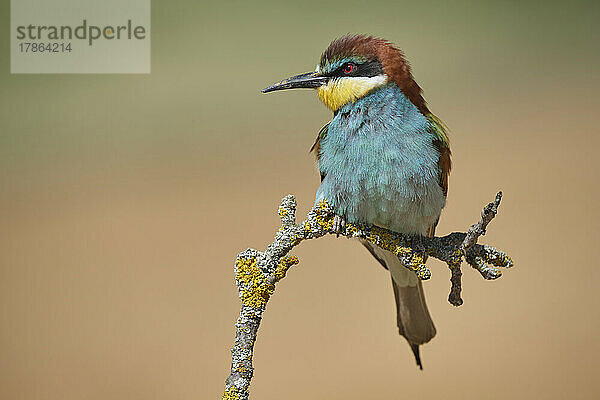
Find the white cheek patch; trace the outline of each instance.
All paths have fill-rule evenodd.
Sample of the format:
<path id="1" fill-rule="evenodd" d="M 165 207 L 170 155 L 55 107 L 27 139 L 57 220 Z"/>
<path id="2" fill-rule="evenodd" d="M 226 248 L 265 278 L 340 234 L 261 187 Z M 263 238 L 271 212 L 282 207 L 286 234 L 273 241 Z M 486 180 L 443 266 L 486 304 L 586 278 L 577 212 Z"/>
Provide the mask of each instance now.
<path id="1" fill-rule="evenodd" d="M 372 77 L 346 77 L 340 79 L 347 79 L 356 84 L 356 86 L 363 88 L 367 91 L 383 85 L 387 82 L 388 78 L 386 74 L 381 74 L 383 75 L 379 75 Z"/>

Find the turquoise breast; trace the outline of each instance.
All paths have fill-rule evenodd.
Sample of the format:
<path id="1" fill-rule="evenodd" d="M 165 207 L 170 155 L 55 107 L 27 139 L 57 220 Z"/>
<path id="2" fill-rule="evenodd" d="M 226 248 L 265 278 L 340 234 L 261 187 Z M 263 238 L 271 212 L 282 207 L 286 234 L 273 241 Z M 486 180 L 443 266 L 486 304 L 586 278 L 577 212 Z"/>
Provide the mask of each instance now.
<path id="1" fill-rule="evenodd" d="M 325 199 L 334 207 L 337 214 L 342 215 L 350 222 L 373 224 L 404 233 L 426 234 L 429 228 L 438 218 L 445 203 L 445 197 L 439 183 L 440 170 L 438 164 L 439 154 L 433 143 L 435 136 L 428 120 L 408 99 L 397 86 L 391 83 L 354 102 L 340 108 L 329 125 L 327 133 L 321 140 L 320 147 L 319 168 L 323 179 L 316 196 L 316 202 Z"/>

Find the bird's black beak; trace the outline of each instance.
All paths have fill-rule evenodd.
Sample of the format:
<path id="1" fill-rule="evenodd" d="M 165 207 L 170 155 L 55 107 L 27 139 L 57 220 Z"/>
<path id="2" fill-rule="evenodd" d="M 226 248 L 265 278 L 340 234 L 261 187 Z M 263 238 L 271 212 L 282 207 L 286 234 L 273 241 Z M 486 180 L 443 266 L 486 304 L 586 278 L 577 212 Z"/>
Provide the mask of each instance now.
<path id="1" fill-rule="evenodd" d="M 268 87 L 264 89 L 262 89 L 262 93 L 266 93 L 275 91 L 280 90 L 300 88 L 317 88 L 321 86 L 326 84 L 329 78 L 318 74 L 317 72 L 310 72 L 291 77 L 283 80 L 278 83 Z"/>

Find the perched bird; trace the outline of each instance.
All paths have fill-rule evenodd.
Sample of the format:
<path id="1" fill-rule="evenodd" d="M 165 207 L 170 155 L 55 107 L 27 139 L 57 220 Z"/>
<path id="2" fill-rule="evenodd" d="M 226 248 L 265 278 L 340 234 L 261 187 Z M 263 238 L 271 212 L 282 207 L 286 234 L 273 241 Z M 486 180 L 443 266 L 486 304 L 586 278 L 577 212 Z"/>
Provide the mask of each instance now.
<path id="1" fill-rule="evenodd" d="M 363 35 L 348 35 L 333 41 L 323 53 L 315 71 L 291 77 L 261 91 L 265 93 L 284 89 L 303 88 L 315 88 L 319 98 L 333 113 L 333 119 L 321 129 L 311 150 L 316 153 L 321 179 L 315 201 L 326 199 L 336 212 L 334 226 L 339 232 L 347 222 L 375 225 L 401 233 L 433 236 L 442 210 L 445 205 L 451 164 L 447 129 L 441 121 L 430 112 L 402 51 L 387 40 Z M 367 243 L 362 242 L 381 265 L 390 271 L 397 309 L 397 323 L 400 335 L 404 336 L 410 345 L 418 366 L 422 369 L 419 346 L 430 341 L 437 333 L 426 304 L 422 283 L 414 273 L 403 266 L 394 254 Z"/>

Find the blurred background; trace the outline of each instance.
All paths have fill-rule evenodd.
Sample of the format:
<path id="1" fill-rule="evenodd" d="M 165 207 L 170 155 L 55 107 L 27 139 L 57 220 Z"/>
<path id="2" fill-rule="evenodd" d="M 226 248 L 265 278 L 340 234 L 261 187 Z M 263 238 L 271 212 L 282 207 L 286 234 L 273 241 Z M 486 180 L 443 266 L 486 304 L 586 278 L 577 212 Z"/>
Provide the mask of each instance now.
<path id="1" fill-rule="evenodd" d="M 505 194 L 500 212 L 483 241 L 510 252 L 516 264 L 498 281 L 486 282 L 472 269 L 464 269 L 464 306 L 455 309 L 447 301 L 450 274 L 444 265 L 431 259 L 432 279 L 426 283 L 428 302 L 439 333 L 422 351 L 424 371 L 418 371 L 406 342 L 396 332 L 393 295 L 389 277 L 357 242 L 330 237 L 302 244 L 295 252 L 301 261 L 279 285 L 265 315 L 256 347 L 252 399 L 347 399 L 432 398 L 462 399 L 599 398 L 600 344 L 598 228 L 599 168 L 592 163 L 600 146 L 599 2 L 427 2 L 211 2 L 152 1 L 152 72 L 148 75 L 9 75 L 9 36 L 0 39 L 0 396 L 4 399 L 219 399 L 230 367 L 230 353 L 239 306 L 232 270 L 236 253 L 248 247 L 264 249 L 278 228 L 277 206 L 288 192 L 297 195 L 300 218 L 311 207 L 319 179 L 309 147 L 331 115 L 310 90 L 261 95 L 258 90 L 289 75 L 312 70 L 329 41 L 348 32 L 369 33 L 390 39 L 405 51 L 432 110 L 450 126 L 453 159 L 448 201 L 437 234 L 466 229 L 478 219 L 480 210 L 501 188 Z M 6 27 L 9 23 L 9 4 L 3 1 L 0 10 Z"/>

